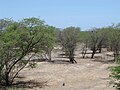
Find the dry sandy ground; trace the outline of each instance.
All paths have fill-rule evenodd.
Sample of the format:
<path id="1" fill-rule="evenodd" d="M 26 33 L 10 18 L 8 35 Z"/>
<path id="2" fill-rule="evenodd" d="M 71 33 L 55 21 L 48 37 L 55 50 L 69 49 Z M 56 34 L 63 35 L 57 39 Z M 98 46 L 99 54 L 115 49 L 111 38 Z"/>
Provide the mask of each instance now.
<path id="1" fill-rule="evenodd" d="M 24 76 L 26 78 L 20 79 L 25 81 L 32 80 L 33 80 L 37 82 L 43 82 L 47 81 L 47 82 L 43 88 L 35 87 L 31 88 L 27 88 L 24 90 L 115 90 L 115 88 L 111 87 L 114 85 L 109 84 L 111 80 L 109 77 L 110 72 L 108 68 L 111 66 L 116 65 L 113 63 L 102 62 L 91 60 L 93 59 L 82 59 L 79 55 L 76 59 L 78 63 L 76 64 L 68 64 L 68 62 L 57 62 L 53 63 L 45 62 L 38 62 L 38 64 L 36 68 L 32 69 L 25 68 L 20 74 L 20 76 Z M 54 60 L 65 60 L 65 58 L 56 58 L 58 57 L 54 55 Z M 97 54 L 98 56 L 100 55 L 98 54 Z M 64 86 L 62 85 L 65 84 Z M 77 54 L 79 54 L 78 52 Z"/>

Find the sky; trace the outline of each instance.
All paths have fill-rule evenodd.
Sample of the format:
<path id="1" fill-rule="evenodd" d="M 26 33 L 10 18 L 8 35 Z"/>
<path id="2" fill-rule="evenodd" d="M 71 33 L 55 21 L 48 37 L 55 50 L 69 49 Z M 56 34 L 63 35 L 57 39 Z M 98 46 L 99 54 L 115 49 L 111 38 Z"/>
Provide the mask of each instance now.
<path id="1" fill-rule="evenodd" d="M 15 20 L 20 20 L 24 18 L 35 17 L 40 18 L 40 19 L 45 21 L 48 24 L 54 26 L 58 28 L 65 28 L 71 26 L 79 27 L 83 30 L 87 30 L 92 28 L 95 27 L 103 27 L 108 26 L 114 24 L 112 23 L 116 24 L 120 22 L 120 0 L 0 0 L 0 19 L 7 18 L 11 18 Z"/>

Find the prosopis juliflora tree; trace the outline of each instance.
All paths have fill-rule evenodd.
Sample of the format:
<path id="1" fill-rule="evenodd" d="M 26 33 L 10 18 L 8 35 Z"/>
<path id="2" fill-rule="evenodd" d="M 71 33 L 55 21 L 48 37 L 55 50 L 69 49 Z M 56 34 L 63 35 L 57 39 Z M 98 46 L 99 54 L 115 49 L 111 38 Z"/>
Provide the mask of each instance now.
<path id="1" fill-rule="evenodd" d="M 44 21 L 43 21 L 38 18 L 34 18 L 34 17 L 32 18 L 26 18 L 19 22 L 12 21 L 12 23 L 5 28 L 5 29 L 0 36 L 0 70 L 0 83 L 1 83 L 7 86 L 12 85 L 12 84 L 14 80 L 22 69 L 27 65 L 30 65 L 32 68 L 34 65 L 34 63 L 30 62 L 32 55 L 37 53 L 40 52 L 46 51 L 45 50 L 43 46 L 50 46 L 47 48 L 53 47 L 51 43 L 52 43 L 52 40 L 48 42 L 44 43 L 45 40 L 49 40 L 47 36 L 49 32 L 52 32 L 52 30 L 48 30 L 50 29 L 45 25 Z M 25 60 L 25 56 L 29 56 L 27 55 L 31 53 L 33 54 Z M 51 33 L 50 35 L 52 35 Z"/>
<path id="2" fill-rule="evenodd" d="M 67 27 L 69 28 L 65 28 L 61 33 L 61 43 L 63 48 L 65 52 L 65 55 L 68 56 L 68 57 L 70 61 L 70 62 L 75 63 L 77 63 L 74 58 L 74 54 L 78 41 L 79 43 L 79 38 L 80 28 L 76 27 Z"/>

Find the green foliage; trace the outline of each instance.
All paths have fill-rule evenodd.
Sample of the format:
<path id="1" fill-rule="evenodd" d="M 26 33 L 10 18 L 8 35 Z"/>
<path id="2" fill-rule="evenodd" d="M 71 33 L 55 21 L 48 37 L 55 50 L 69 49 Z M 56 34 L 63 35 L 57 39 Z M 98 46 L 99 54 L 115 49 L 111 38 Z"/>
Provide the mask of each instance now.
<path id="1" fill-rule="evenodd" d="M 89 47 L 92 51 L 91 59 L 92 57 L 93 59 L 95 52 L 96 54 L 96 52 L 98 49 L 100 54 L 101 52 L 101 50 L 102 48 L 107 46 L 107 36 L 106 38 L 107 32 L 103 29 L 105 28 L 93 28 L 92 30 L 87 32 L 86 35 L 86 36 L 83 40 L 83 42 L 88 49 Z"/>
<path id="2" fill-rule="evenodd" d="M 72 27 L 67 27 L 69 28 L 65 28 L 61 33 L 61 43 L 63 47 L 63 48 L 65 51 L 66 56 L 68 56 L 71 61 L 72 59 L 72 63 L 73 63 L 74 57 L 74 53 L 76 46 L 79 41 L 79 38 L 80 28 Z"/>
<path id="3" fill-rule="evenodd" d="M 119 83 L 120 79 L 120 66 L 116 66 L 111 69 L 112 73 L 111 77 L 115 79 L 114 82 L 115 85 L 118 90 L 120 90 L 120 81 Z"/>
<path id="4" fill-rule="evenodd" d="M 80 31 L 80 36 L 79 34 L 80 38 L 79 36 L 81 42 L 83 42 L 87 40 L 88 39 L 89 31 Z"/>
<path id="5" fill-rule="evenodd" d="M 105 37 L 107 37 L 106 43 L 107 41 L 106 46 L 107 44 L 106 48 L 109 50 L 114 52 L 114 59 L 119 65 L 120 61 L 120 57 L 119 59 L 120 55 L 119 57 L 120 45 L 120 27 L 119 29 L 120 24 L 116 24 L 118 25 L 113 25 L 102 29 L 106 32 Z M 114 83 L 115 85 L 114 86 L 119 90 L 120 90 L 120 65 L 112 67 L 111 72 L 112 72 L 111 77 L 114 78 Z"/>
<path id="6" fill-rule="evenodd" d="M 120 72 L 120 66 L 117 66 L 112 68 L 113 73 L 112 73 L 114 78 L 119 79 L 120 79 L 120 74 L 119 76 Z"/>
<path id="7" fill-rule="evenodd" d="M 107 44 L 109 49 L 114 52 L 114 60 L 117 62 L 119 62 L 119 56 L 120 52 L 119 54 L 120 48 L 120 28 L 118 28 L 118 26 L 113 27 L 112 25 L 111 27 L 107 27 L 106 29 L 108 32 L 107 36 L 108 38 L 108 43 Z"/>
<path id="8" fill-rule="evenodd" d="M 55 40 L 54 35 L 54 30 L 55 28 L 51 26 L 45 25 L 43 21 L 37 18 L 33 18 L 35 17 L 31 18 L 27 18 L 22 20 L 23 21 L 17 22 L 11 21 L 12 23 L 7 26 L 5 26 L 5 30 L 1 32 L 0 39 L 1 43 L 0 44 L 0 83 L 4 83 L 6 85 L 11 85 L 14 80 L 14 79 L 18 74 L 25 66 L 29 64 L 30 67 L 32 68 L 36 67 L 36 65 L 35 63 L 30 61 L 32 59 L 28 58 L 27 61 L 24 57 L 31 53 L 47 52 L 46 49 L 48 49 L 52 50 L 54 43 Z"/>

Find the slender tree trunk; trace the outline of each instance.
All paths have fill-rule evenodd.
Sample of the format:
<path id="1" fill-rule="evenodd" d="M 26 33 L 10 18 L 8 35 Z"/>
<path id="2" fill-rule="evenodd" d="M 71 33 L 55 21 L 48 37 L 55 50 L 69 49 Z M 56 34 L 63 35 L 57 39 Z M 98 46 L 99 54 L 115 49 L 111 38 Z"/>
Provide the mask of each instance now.
<path id="1" fill-rule="evenodd" d="M 85 47 L 83 47 L 82 52 L 82 57 L 85 58 Z"/>
<path id="2" fill-rule="evenodd" d="M 99 48 L 99 53 L 101 53 L 102 52 L 102 48 L 100 46 Z"/>
<path id="3" fill-rule="evenodd" d="M 71 63 L 74 63 L 75 59 L 74 61 L 74 49 L 70 51 L 69 58 Z"/>
<path id="4" fill-rule="evenodd" d="M 77 61 L 73 58 L 75 57 L 71 57 L 71 55 L 69 58 L 71 63 L 77 63 Z"/>
<path id="5" fill-rule="evenodd" d="M 114 60 L 115 62 L 119 62 L 119 51 L 116 49 L 114 53 Z"/>
<path id="6" fill-rule="evenodd" d="M 74 59 L 72 58 L 70 58 L 70 62 L 73 63 L 74 63 Z"/>
<path id="7" fill-rule="evenodd" d="M 85 58 L 85 57 L 87 50 L 84 50 L 82 53 L 83 58 Z"/>
<path id="8" fill-rule="evenodd" d="M 6 86 L 10 86 L 11 84 L 10 80 L 9 79 L 9 75 L 6 71 L 5 78 L 5 84 Z"/>
<path id="9" fill-rule="evenodd" d="M 68 56 L 71 63 L 77 63 L 74 59 L 74 52 L 75 48 L 73 48 L 69 51 L 69 55 Z"/>
<path id="10" fill-rule="evenodd" d="M 9 69 L 7 60 L 5 60 L 5 84 L 6 86 L 10 86 L 10 79 L 8 69 Z"/>
<path id="11" fill-rule="evenodd" d="M 87 51 L 88 43 L 88 42 L 86 40 L 85 45 L 83 48 L 82 55 L 84 59 Z"/>
<path id="12" fill-rule="evenodd" d="M 118 54 L 114 53 L 114 61 L 117 62 L 118 60 L 117 55 Z"/>
<path id="13" fill-rule="evenodd" d="M 85 58 L 85 54 L 83 54 L 83 60 Z"/>
<path id="14" fill-rule="evenodd" d="M 51 52 L 50 50 L 48 54 L 49 60 L 50 62 L 51 60 Z"/>
<path id="15" fill-rule="evenodd" d="M 96 51 L 95 47 L 94 46 L 91 58 L 93 59 L 94 55 L 95 55 Z"/>

